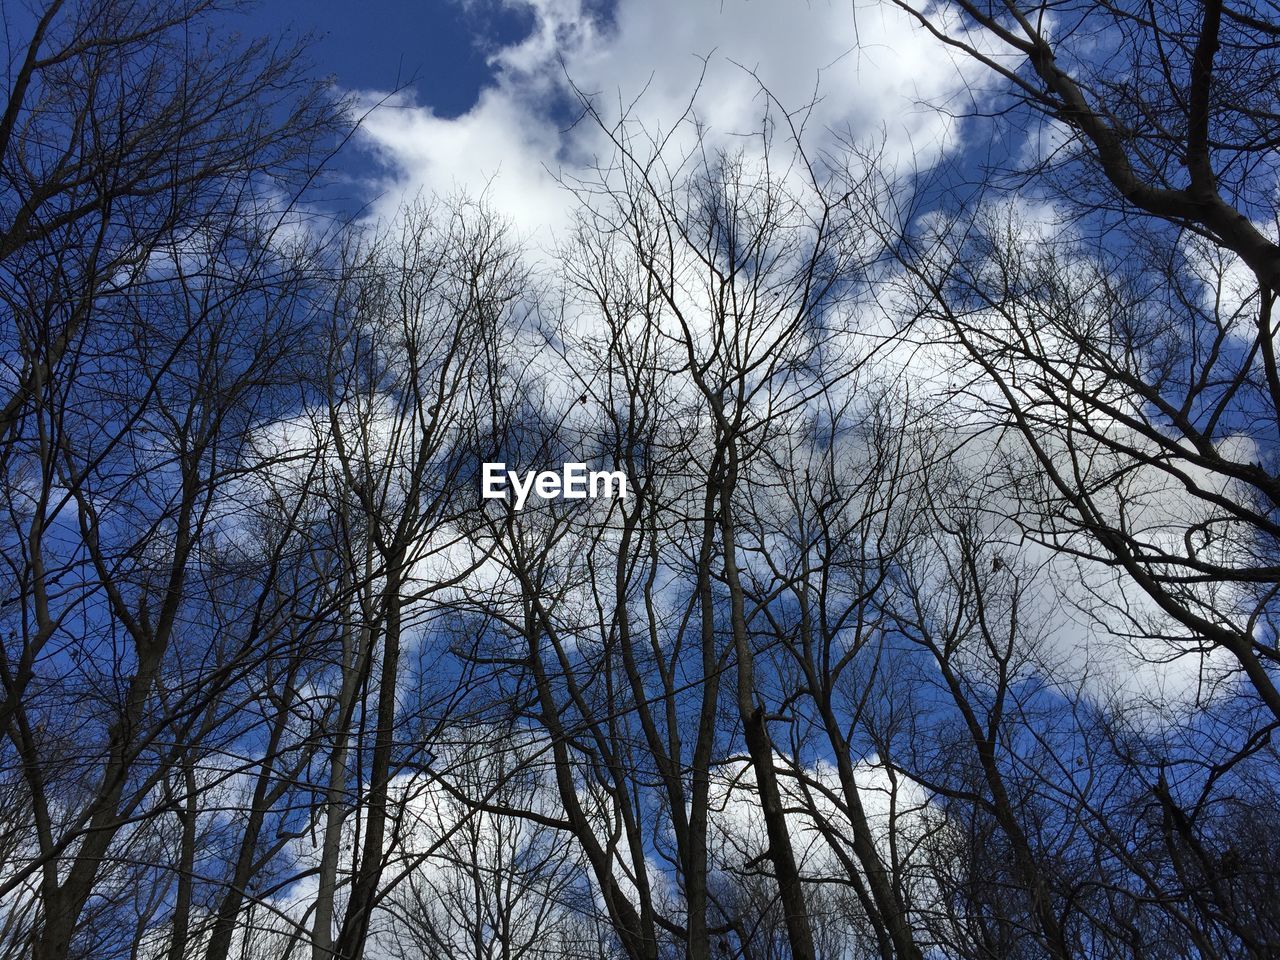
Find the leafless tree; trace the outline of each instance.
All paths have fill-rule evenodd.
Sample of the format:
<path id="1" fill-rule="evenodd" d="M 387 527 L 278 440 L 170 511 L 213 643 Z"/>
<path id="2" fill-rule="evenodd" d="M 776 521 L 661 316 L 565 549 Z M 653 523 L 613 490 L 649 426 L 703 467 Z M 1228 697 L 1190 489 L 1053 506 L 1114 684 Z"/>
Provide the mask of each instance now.
<path id="1" fill-rule="evenodd" d="M 1277 559 L 1275 442 L 1280 406 L 1271 317 L 1280 271 L 1273 230 L 1275 30 L 1263 7 L 1206 3 L 898 6 L 992 74 L 993 123 L 1034 118 L 1036 142 L 975 196 L 936 198 L 869 149 L 806 130 L 810 109 L 785 110 L 760 88 L 760 126 L 731 139 L 698 124 L 696 96 L 660 139 L 583 93 L 579 104 L 605 159 L 564 183 L 573 228 L 536 262 L 486 200 L 422 198 L 377 224 L 336 224 L 306 213 L 319 169 L 351 124 L 293 51 L 225 38 L 216 2 L 49 2 L 13 54 L 0 130 L 0 332 L 6 348 L 0 415 L 0 957 L 335 958 L 461 954 L 480 960 L 1214 958 L 1276 954 Z M 482 498 L 483 462 L 523 472 L 579 462 L 626 475 L 626 498 Z"/>
<path id="2" fill-rule="evenodd" d="M 1031 193 L 1057 203 L 1064 219 L 1054 237 L 1039 236 L 1017 211 L 981 203 L 940 229 L 916 232 L 910 258 L 930 315 L 940 318 L 999 394 L 999 401 L 1034 453 L 1052 536 L 1085 533 L 1098 553 L 1120 567 L 1168 615 L 1208 646 L 1229 651 L 1269 709 L 1279 717 L 1274 619 L 1276 474 L 1270 443 L 1280 412 L 1272 317 L 1280 252 L 1273 238 L 1273 180 L 1275 32 L 1266 4 L 958 4 L 960 19 L 944 26 L 923 9 L 903 3 L 931 33 L 988 65 L 1022 107 L 1061 133 L 1042 163 L 1023 169 L 1007 164 Z M 1144 530 L 1137 508 L 1142 491 L 1162 486 L 1184 489 L 1199 512 L 1163 537 Z"/>
<path id="3" fill-rule="evenodd" d="M 374 907 L 388 889 L 382 874 L 396 837 L 397 814 L 387 794 L 396 773 L 430 742 L 433 725 L 456 713 L 466 676 L 421 689 L 409 717 L 400 716 L 405 631 L 425 631 L 436 594 L 464 581 L 484 556 L 470 551 L 469 518 L 478 505 L 478 486 L 462 487 L 477 468 L 469 457 L 494 425 L 495 384 L 526 288 L 518 250 L 506 237 L 500 221 L 475 203 L 455 203 L 406 207 L 394 234 L 357 253 L 335 292 L 325 369 L 325 444 L 331 447 L 346 574 L 352 586 L 352 623 L 344 629 L 342 664 L 329 761 L 321 881 L 312 927 L 314 956 L 360 957 Z M 343 821 L 355 809 L 359 834 L 344 915 L 335 940 L 331 931 Z M 360 732 L 367 728 L 373 742 L 367 766 L 348 770 L 348 741 L 358 710 Z M 402 733 L 411 718 L 418 726 L 408 743 Z"/>
<path id="4" fill-rule="evenodd" d="M 229 584 L 247 568 L 222 494 L 249 470 L 245 442 L 255 419 L 297 399 L 289 354 L 307 325 L 299 295 L 314 252 L 286 239 L 294 195 L 305 187 L 347 127 L 341 106 L 307 76 L 299 51 L 230 41 L 215 26 L 216 4 L 50 3 L 32 12 L 26 39 L 11 36 L 6 105 L 0 121 L 0 295 L 8 389 L 0 419 L 0 464 L 4 470 L 6 631 L 0 674 L 5 778 L 21 785 L 32 828 L 3 867 L 4 897 L 36 904 L 27 947 L 36 956 L 67 957 L 75 942 L 105 953 L 150 920 L 158 899 L 125 925 L 115 909 L 130 909 L 130 886 L 162 869 L 153 847 L 168 809 L 181 821 L 175 911 L 191 910 L 190 871 L 197 831 L 191 788 L 208 744 L 255 665 L 286 641 L 272 573 L 286 567 L 287 537 L 254 556 L 258 572 L 228 604 Z"/>

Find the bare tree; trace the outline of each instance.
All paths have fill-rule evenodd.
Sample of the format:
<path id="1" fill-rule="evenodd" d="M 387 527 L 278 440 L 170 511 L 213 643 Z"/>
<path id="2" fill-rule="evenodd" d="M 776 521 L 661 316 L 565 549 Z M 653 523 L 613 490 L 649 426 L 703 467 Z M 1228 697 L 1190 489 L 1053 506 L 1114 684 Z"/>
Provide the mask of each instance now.
<path id="1" fill-rule="evenodd" d="M 771 449 L 818 427 L 803 412 L 846 387 L 861 360 L 846 302 L 870 253 L 855 225 L 855 190 L 829 181 L 804 155 L 794 127 L 785 162 L 773 154 L 771 118 L 753 149 L 734 156 L 700 142 L 687 156 L 668 144 L 647 143 L 626 118 L 615 127 L 594 116 L 617 150 L 616 163 L 575 188 L 585 207 L 564 263 L 573 296 L 554 342 L 565 344 L 572 375 L 585 391 L 564 417 L 585 426 L 605 457 L 627 467 L 634 495 L 604 520 L 589 515 L 578 552 L 571 547 L 577 515 L 548 508 L 535 523 L 508 517 L 509 531 L 493 535 L 520 585 L 536 698 L 531 712 L 551 737 L 568 827 L 579 838 L 627 956 L 654 957 L 666 941 L 691 958 L 735 949 L 749 956 L 761 918 L 733 914 L 760 899 L 732 894 L 709 849 L 715 814 L 712 777 L 745 747 L 751 775 L 741 782 L 761 810 L 768 841 L 754 866 L 767 862 L 790 955 L 814 956 L 814 922 L 793 824 L 797 805 L 770 726 L 791 717 L 796 691 L 772 680 L 773 650 L 793 637 L 768 617 L 779 592 L 798 591 L 796 573 L 761 588 L 754 573 L 772 533 L 751 509 L 788 484 L 769 469 Z M 856 837 L 847 865 L 878 925 L 886 956 L 918 956 L 901 890 L 895 888 L 866 823 L 858 823 L 859 793 L 847 763 L 849 813 L 839 837 Z M 673 870 L 680 899 L 664 904 L 648 861 L 655 844 Z M 579 798 L 585 783 L 605 796 L 606 831 Z M 573 416 L 580 405 L 601 408 L 602 426 L 588 412 Z M 582 592 L 599 622 L 582 615 Z M 655 803 L 666 822 L 647 822 Z M 768 663 L 768 678 L 757 677 L 756 663 Z"/>
<path id="2" fill-rule="evenodd" d="M 568 906 L 568 887 L 575 881 L 574 850 L 568 835 L 517 816 L 492 811 L 500 808 L 541 811 L 554 817 L 557 805 L 538 755 L 545 746 L 513 729 L 502 730 L 479 723 L 473 727 L 450 732 L 455 741 L 441 753 L 434 776 L 449 785 L 430 788 L 423 798 L 423 835 L 415 839 L 418 846 L 434 842 L 441 833 L 449 836 L 389 895 L 387 908 L 398 919 L 388 939 L 399 955 L 407 958 L 444 953 L 462 955 L 478 960 L 512 960 L 561 956 L 558 942 L 565 934 L 572 914 Z M 472 805 L 482 801 L 491 811 L 479 811 Z"/>
<path id="3" fill-rule="evenodd" d="M 247 578 L 237 550 L 236 515 L 225 508 L 224 492 L 257 465 L 246 447 L 255 417 L 297 397 L 289 358 L 306 333 L 297 313 L 297 284 L 305 274 L 305 263 L 289 265 L 252 233 L 244 246 L 246 221 L 234 220 L 236 229 L 170 250 L 169 264 L 154 264 L 146 290 L 118 300 L 110 325 L 103 321 L 73 355 L 74 369 L 38 398 L 28 423 L 44 470 L 32 504 L 10 487 L 10 505 L 25 507 L 33 533 L 18 560 L 15 622 L 24 637 L 51 642 L 22 683 L 12 686 L 8 739 L 33 806 L 38 850 L 5 879 L 9 889 L 38 874 L 41 918 L 32 947 L 37 955 L 65 956 L 103 870 L 147 832 L 139 824 L 165 807 L 165 786 L 206 738 L 214 738 L 241 689 L 244 673 L 293 635 L 282 620 L 278 574 L 293 544 L 287 536 L 254 557 L 258 576 Z M 238 579 L 238 596 L 228 598 L 230 583 Z"/>
<path id="4" fill-rule="evenodd" d="M 1164 613 L 1206 644 L 1229 652 L 1273 714 L 1280 716 L 1272 606 L 1277 586 L 1274 513 L 1279 491 L 1268 438 L 1280 420 L 1280 376 L 1276 365 L 1272 316 L 1280 252 L 1269 233 L 1274 217 L 1270 167 L 1276 124 L 1270 107 L 1275 31 L 1263 7 L 1246 4 L 1075 5 L 959 4 L 961 23 L 945 27 L 905 2 L 927 29 L 991 67 L 1017 99 L 1065 134 L 1043 163 L 1017 172 L 1029 190 L 1051 198 L 1075 226 L 1050 239 L 1009 208 L 980 203 L 939 230 L 914 233 L 907 256 L 923 299 L 920 313 L 940 319 L 998 394 L 1009 420 L 1026 438 L 1045 488 L 1047 537 L 1068 549 L 1090 549 L 1122 568 Z M 1180 528 L 1151 536 L 1137 510 L 1142 492 L 1162 486 L 1184 489 L 1198 509 Z M 1071 529 L 1089 537 L 1093 548 L 1064 543 Z"/>
<path id="5" fill-rule="evenodd" d="M 466 198 L 413 201 L 381 224 L 323 226 L 303 215 L 315 175 L 351 124 L 293 51 L 225 38 L 217 2 L 48 2 L 12 53 L 0 130 L 0 545 L 0 957 L 423 957 L 459 953 L 478 960 L 726 960 L 1267 957 L 1276 953 L 1277 548 L 1275 442 L 1280 406 L 1271 317 L 1280 271 L 1273 226 L 1275 30 L 1264 7 L 1206 3 L 896 6 L 991 71 L 999 116 L 1037 119 L 1037 143 L 975 197 L 941 204 L 867 150 L 804 129 L 811 110 L 786 111 L 762 88 L 760 126 L 729 143 L 697 122 L 697 97 L 661 138 L 580 98 L 605 162 L 565 184 L 573 229 L 535 270 L 498 210 Z M 501 500 L 481 496 L 483 462 L 522 471 L 578 461 L 626 475 L 626 497 Z"/>
<path id="6" fill-rule="evenodd" d="M 149 850 L 169 809 L 181 823 L 174 908 L 179 919 L 191 915 L 196 824 L 195 769 L 251 665 L 285 642 L 271 571 L 282 568 L 287 537 L 256 559 L 262 578 L 220 609 L 237 565 L 235 532 L 220 495 L 248 470 L 244 442 L 255 419 L 297 399 L 288 354 L 307 322 L 298 296 L 313 253 L 284 239 L 293 197 L 307 185 L 346 127 L 342 107 L 306 75 L 299 51 L 231 41 L 215 27 L 216 4 L 50 3 L 33 12 L 27 38 L 10 36 L 7 101 L 0 124 L 0 297 L 9 389 L 0 418 L 0 463 L 5 473 L 6 638 L 0 672 L 5 778 L 16 778 L 30 805 L 33 833 L 4 869 L 5 896 L 30 890 L 39 909 L 27 942 L 35 956 L 68 956 L 75 941 L 104 953 L 169 905 L 130 885 L 159 868 Z M 110 911 L 138 904 L 132 926 Z M 201 609 L 219 609 L 222 615 L 202 624 Z"/>
<path id="7" fill-rule="evenodd" d="M 405 631 L 424 630 L 436 594 L 465 580 L 484 555 L 469 553 L 469 524 L 478 502 L 476 489 L 461 489 L 476 469 L 467 456 L 493 422 L 494 381 L 506 360 L 501 355 L 526 289 L 518 250 L 507 239 L 500 221 L 475 203 L 407 207 L 395 235 L 358 254 L 336 291 L 325 368 L 326 442 L 331 448 L 346 574 L 353 591 L 353 623 L 344 630 L 344 647 L 326 795 L 325 845 L 312 936 L 314 955 L 358 958 L 363 951 L 373 910 L 388 888 L 382 877 L 399 822 L 388 792 L 395 774 L 429 743 L 431 728 L 455 711 L 466 675 L 421 690 L 412 717 L 429 722 L 405 743 L 405 718 L 398 713 Z M 335 939 L 330 929 L 340 838 L 347 812 L 358 809 L 360 834 L 341 926 Z M 359 705 L 360 729 L 368 722 L 373 741 L 367 769 L 358 763 L 349 787 L 347 738 Z M 356 700 L 371 697 L 371 708 Z"/>
<path id="8" fill-rule="evenodd" d="M 0 178 L 3 182 L 0 260 L 4 267 L 5 338 L 19 348 L 9 372 L 13 386 L 0 414 L 0 436 L 8 443 L 28 404 L 59 371 L 64 357 L 82 339 L 103 295 L 109 297 L 124 276 L 144 269 L 155 245 L 195 235 L 240 186 L 267 172 L 286 192 L 307 181 L 345 123 L 322 86 L 307 78 L 299 49 L 278 49 L 264 39 L 245 45 L 229 42 L 212 21 L 222 4 L 208 0 L 182 0 L 153 4 L 50 1 L 33 12 L 30 37 L 10 37 L 6 105 L 0 120 Z"/>

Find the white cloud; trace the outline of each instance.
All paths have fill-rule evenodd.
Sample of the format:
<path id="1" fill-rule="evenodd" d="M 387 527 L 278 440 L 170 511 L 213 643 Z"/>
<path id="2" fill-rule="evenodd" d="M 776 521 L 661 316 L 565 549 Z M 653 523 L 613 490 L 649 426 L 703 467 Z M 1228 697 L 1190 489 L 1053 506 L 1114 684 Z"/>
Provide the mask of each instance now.
<path id="1" fill-rule="evenodd" d="M 610 25 L 591 18 L 582 0 L 532 0 L 535 28 L 525 40 L 492 53 L 495 81 L 467 114 L 448 120 L 401 97 L 374 111 L 365 122 L 364 137 L 391 168 L 379 214 L 390 214 L 405 194 L 461 191 L 483 193 L 525 233 L 544 243 L 565 227 L 571 200 L 556 178 L 561 173 L 572 176 L 610 153 L 600 130 L 590 123 L 571 124 L 572 85 L 592 96 L 610 121 L 627 107 L 648 133 L 666 135 L 679 121 L 703 77 L 692 115 L 713 145 L 739 144 L 741 136 L 758 130 L 768 104 L 761 85 L 787 110 L 797 110 L 818 99 L 806 116 L 806 142 L 815 153 L 843 138 L 881 140 L 892 165 L 935 163 L 955 134 L 955 121 L 937 108 L 964 90 L 973 79 L 973 62 L 958 60 L 902 14 L 887 7 L 861 9 L 841 3 L 744 2 L 689 4 L 673 0 L 621 0 Z M 675 154 L 692 143 L 696 130 L 690 124 L 675 145 Z"/>

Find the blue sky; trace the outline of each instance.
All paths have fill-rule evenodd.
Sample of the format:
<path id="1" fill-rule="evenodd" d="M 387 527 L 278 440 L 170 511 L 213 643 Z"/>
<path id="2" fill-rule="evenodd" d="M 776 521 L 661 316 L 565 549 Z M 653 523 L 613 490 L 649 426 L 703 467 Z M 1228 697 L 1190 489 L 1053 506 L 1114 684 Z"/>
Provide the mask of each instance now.
<path id="1" fill-rule="evenodd" d="M 577 178 L 611 152 L 601 130 L 588 123 L 572 125 L 575 88 L 592 96 L 608 123 L 626 109 L 642 138 L 678 130 L 668 155 L 675 157 L 701 135 L 709 148 L 747 148 L 768 106 L 764 88 L 788 111 L 815 103 L 807 118 L 807 147 L 837 153 L 839 142 L 874 140 L 891 155 L 932 166 L 956 146 L 961 124 L 932 105 L 947 105 L 979 76 L 971 63 L 956 60 L 901 13 L 885 6 L 855 6 L 841 0 L 799 4 L 785 0 L 729 0 L 693 3 L 683 0 L 486 0 L 354 3 L 290 1 L 257 8 L 241 29 L 280 36 L 314 35 L 313 61 L 343 88 L 382 106 L 367 118 L 358 137 L 359 150 L 341 163 L 355 198 L 363 198 L 372 217 L 392 218 L 402 200 L 420 195 L 485 197 L 527 239 L 542 244 L 563 235 L 571 202 L 561 180 Z M 389 103 L 380 96 L 413 77 Z"/>
<path id="2" fill-rule="evenodd" d="M 367 121 L 356 145 L 333 165 L 347 182 L 342 200 L 389 218 L 403 199 L 420 194 L 483 194 L 528 235 L 554 236 L 568 204 L 557 178 L 585 171 L 608 147 L 587 123 L 573 128 L 574 85 L 594 96 L 609 122 L 628 104 L 631 118 L 647 133 L 670 131 L 679 121 L 703 75 L 693 114 L 710 147 L 737 147 L 760 126 L 764 85 L 786 111 L 817 101 L 807 121 L 808 146 L 817 152 L 842 142 L 879 141 L 895 156 L 912 157 L 928 168 L 957 150 L 964 126 L 954 118 L 973 107 L 965 94 L 989 75 L 940 45 L 893 6 L 844 0 L 387 0 L 258 0 L 227 15 L 227 26 L 246 35 L 275 37 L 284 44 L 308 38 L 315 71 L 372 106 L 398 87 L 401 94 Z M 25 36 L 31 13 L 22 1 L 6 6 L 3 26 Z"/>
<path id="3" fill-rule="evenodd" d="M 464 3 L 447 0 L 276 0 L 253 7 L 240 26 L 243 31 L 278 36 L 312 36 L 311 56 L 321 73 L 332 73 L 341 85 L 351 88 L 386 90 L 411 81 L 418 102 L 443 116 L 457 116 L 473 106 L 482 87 L 493 80 L 493 71 L 485 59 L 488 51 L 523 40 L 533 26 L 533 12 L 526 7 L 496 3 Z"/>
<path id="4" fill-rule="evenodd" d="M 664 158 L 675 165 L 697 145 L 745 152 L 749 164 L 761 155 L 761 115 L 788 112 L 804 126 L 803 142 L 810 157 L 840 157 L 850 142 L 877 152 L 886 176 L 936 173 L 918 198 L 924 207 L 967 204 L 986 167 L 1004 171 L 1026 164 L 1052 144 L 1052 129 L 957 119 L 967 113 L 1008 103 L 986 69 L 950 51 L 889 4 L 851 4 L 846 0 L 614 0 L 604 23 L 593 0 L 464 0 L 353 5 L 323 0 L 277 4 L 252 15 L 260 33 L 317 33 L 314 59 L 342 87 L 366 96 L 369 105 L 411 75 L 417 82 L 367 116 L 344 170 L 369 216 L 391 222 L 406 198 L 459 195 L 484 198 L 518 233 L 532 262 L 568 235 L 577 201 L 564 184 L 592 180 L 596 163 L 607 166 L 615 153 L 604 131 L 590 123 L 566 124 L 564 104 L 578 90 L 590 95 L 608 124 L 627 112 L 637 150 L 664 139 Z M 1008 196 L 1030 240 L 1062 229 L 1052 204 Z M 925 385 L 953 361 L 949 353 L 933 360 L 904 343 L 899 362 Z M 1062 649 L 1081 653 L 1089 628 L 1081 624 Z M 1151 673 L 1138 669 L 1125 678 L 1138 690 L 1151 685 Z M 783 129 L 773 147 L 773 162 L 791 155 Z M 1113 584 L 1101 577 L 1081 589 L 1105 593 Z M 1194 680 L 1195 663 L 1184 661 L 1185 670 L 1174 682 Z"/>

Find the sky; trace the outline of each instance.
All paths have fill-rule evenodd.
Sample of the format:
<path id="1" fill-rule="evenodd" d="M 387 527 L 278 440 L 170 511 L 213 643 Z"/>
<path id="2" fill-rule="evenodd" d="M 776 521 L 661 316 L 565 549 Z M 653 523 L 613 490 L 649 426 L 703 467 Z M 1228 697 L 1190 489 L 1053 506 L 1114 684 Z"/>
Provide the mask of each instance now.
<path id="1" fill-rule="evenodd" d="M 245 29 L 283 37 L 312 35 L 316 65 L 369 110 L 342 170 L 370 220 L 391 221 L 407 198 L 439 196 L 482 197 L 512 225 L 532 258 L 566 237 L 577 200 L 565 184 L 592 177 L 596 164 L 607 165 L 613 150 L 600 125 L 575 121 L 584 97 L 596 106 L 606 126 L 627 113 L 640 142 L 672 135 L 663 156 L 682 156 L 700 136 L 708 145 L 764 155 L 757 132 L 767 112 L 780 122 L 788 113 L 804 128 L 801 138 L 810 157 L 841 156 L 846 143 L 869 145 L 882 153 L 881 168 L 904 178 L 946 166 L 949 176 L 973 174 L 986 162 L 1008 167 L 1037 146 L 1028 140 L 1002 142 L 995 127 L 960 119 L 979 100 L 989 109 L 998 95 L 985 68 L 951 52 L 891 5 L 855 0 L 614 0 L 607 9 L 594 0 L 434 0 L 345 4 L 332 0 L 290 1 L 256 7 Z M 1064 625 L 1063 652 L 1080 655 L 1093 631 L 1089 624 Z M 1059 229 L 1052 209 L 1029 206 L 1023 199 L 1020 214 L 1052 233 Z M 903 343 L 914 377 L 931 377 L 911 343 Z M 1115 589 L 1110 580 L 1085 587 L 1089 597 Z M 1178 683 L 1195 683 L 1197 665 L 1187 662 Z M 1133 673 L 1136 686 L 1151 686 L 1152 676 Z M 773 158 L 792 155 L 775 143 Z"/>
<path id="2" fill-rule="evenodd" d="M 358 5 L 334 0 L 284 1 L 253 7 L 240 30 L 286 38 L 311 37 L 316 68 L 365 106 L 379 105 L 365 118 L 357 143 L 358 161 L 346 156 L 340 164 L 373 218 L 390 218 L 402 200 L 420 194 L 483 196 L 513 222 L 524 238 L 548 244 L 563 232 L 571 202 L 560 180 L 579 175 L 609 151 L 597 126 L 574 122 L 581 114 L 580 95 L 589 96 L 610 123 L 625 110 L 647 134 L 669 134 L 690 105 L 696 122 L 683 125 L 675 150 L 690 143 L 697 130 L 715 146 L 748 145 L 772 96 L 774 112 L 803 111 L 806 144 L 816 152 L 842 141 L 877 144 L 895 163 L 931 166 L 960 145 L 966 128 L 955 119 L 986 75 L 936 42 L 891 7 L 859 0 L 606 0 L 379 0 Z"/>
<path id="3" fill-rule="evenodd" d="M 462 114 L 474 104 L 483 86 L 493 82 L 495 72 L 486 59 L 490 52 L 524 38 L 534 26 L 532 9 L 516 5 L 463 3 L 440 0 L 274 0 L 252 7 L 240 28 L 247 33 L 310 39 L 311 57 L 322 74 L 332 74 L 340 85 L 352 89 L 389 90 L 408 85 L 419 103 L 448 118 Z"/>

